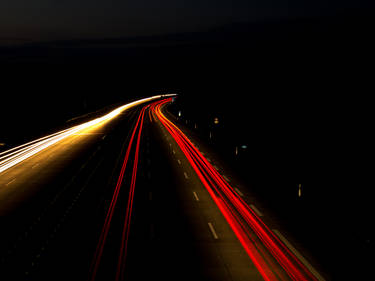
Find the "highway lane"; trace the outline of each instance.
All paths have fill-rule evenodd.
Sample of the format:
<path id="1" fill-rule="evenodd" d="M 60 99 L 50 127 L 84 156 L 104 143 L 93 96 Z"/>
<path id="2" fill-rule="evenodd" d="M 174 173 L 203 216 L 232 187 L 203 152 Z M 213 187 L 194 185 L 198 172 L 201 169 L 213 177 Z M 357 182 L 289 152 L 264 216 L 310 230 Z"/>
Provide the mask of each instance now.
<path id="1" fill-rule="evenodd" d="M 131 127 L 131 119 L 135 113 L 128 112 L 118 121 L 125 133 L 120 133 L 119 128 L 110 132 L 102 130 L 103 134 L 87 135 L 79 136 L 87 141 L 80 140 L 79 145 L 67 155 L 55 155 L 55 161 L 40 165 L 40 170 L 34 169 L 37 177 L 28 182 L 28 178 L 15 181 L 13 188 L 29 188 L 27 195 L 18 200 L 18 207 L 12 212 L 7 207 L 7 215 L 2 214 L 2 229 L 7 229 L 2 234 L 2 253 L 6 254 L 5 265 L 10 276 L 19 275 L 23 276 L 35 274 L 34 280 L 38 280 L 40 275 L 51 278 L 51 270 L 42 270 L 50 267 L 50 268 L 60 269 L 56 272 L 64 273 L 62 266 L 69 272 L 70 278 L 74 271 L 69 270 L 66 263 L 72 260 L 83 250 L 80 245 L 74 242 L 84 242 L 89 238 L 93 244 L 93 233 L 88 233 L 86 229 L 93 229 L 98 224 L 95 219 L 100 219 L 101 211 L 105 206 L 106 187 L 112 175 L 121 146 Z M 81 271 L 85 268 L 85 276 L 88 269 L 84 266 L 88 258 L 81 260 Z M 67 232 L 73 239 L 64 239 Z M 43 260 L 51 265 L 43 266 Z M 57 247 L 62 251 L 53 251 Z M 65 247 L 60 249 L 59 244 Z M 74 249 L 73 245 L 79 246 Z M 87 236 L 82 236 L 83 232 Z M 60 147 L 60 143 L 56 148 Z"/>
<path id="2" fill-rule="evenodd" d="M 131 227 L 125 280 L 145 280 L 149 279 L 180 280 L 263 280 L 261 276 L 248 257 L 227 223 L 223 219 L 219 211 L 212 201 L 188 162 L 174 141 L 153 117 L 145 119 L 138 179 L 134 205 L 134 219 Z"/>
<path id="3" fill-rule="evenodd" d="M 88 274 L 88 266 L 97 237 L 100 232 L 102 217 L 108 205 L 112 181 L 116 175 L 121 153 L 128 139 L 140 108 L 136 107 L 118 114 L 108 122 L 97 124 L 76 132 L 1 173 L 0 205 L 1 217 L 0 252 L 1 280 L 42 280 L 46 279 L 65 280 L 67 276 L 72 280 L 85 280 Z M 79 262 L 74 265 L 73 261 Z"/>
<path id="4" fill-rule="evenodd" d="M 187 159 L 207 191 L 227 223 L 228 223 L 258 271 L 265 280 L 325 280 L 322 276 L 289 242 L 277 229 L 272 229 L 265 224 L 262 218 L 262 214 L 252 205 L 247 204 L 242 198 L 241 192 L 237 188 L 233 188 L 229 183 L 229 179 L 217 172 L 217 168 L 210 164 L 205 158 L 179 129 L 166 118 L 160 110 L 160 106 L 156 106 L 155 115 L 163 124 Z M 216 240 L 218 236 L 210 222 L 209 227 Z M 184 172 L 185 180 L 189 179 L 188 173 Z M 172 153 L 176 155 L 176 150 L 172 148 Z"/>

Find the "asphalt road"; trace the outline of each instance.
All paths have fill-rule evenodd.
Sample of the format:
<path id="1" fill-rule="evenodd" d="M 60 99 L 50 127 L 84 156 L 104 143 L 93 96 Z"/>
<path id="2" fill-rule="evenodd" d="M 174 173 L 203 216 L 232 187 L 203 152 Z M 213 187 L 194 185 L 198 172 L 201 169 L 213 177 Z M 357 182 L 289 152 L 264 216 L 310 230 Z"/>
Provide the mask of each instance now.
<path id="1" fill-rule="evenodd" d="M 19 280 L 23 278 L 34 280 L 55 279 L 86 280 L 92 252 L 100 230 L 105 210 L 108 204 L 112 182 L 115 178 L 117 171 L 122 149 L 128 138 L 139 109 L 126 111 L 110 122 L 102 126 L 86 129 L 75 134 L 53 145 L 2 173 L 0 179 L 0 191 L 1 239 L 1 280 Z"/>
<path id="2" fill-rule="evenodd" d="M 130 145 L 142 112 L 142 105 L 126 111 L 104 125 L 91 127 L 70 136 L 0 174 L 0 222 L 1 226 L 0 241 L 0 280 L 92 280 L 93 260 L 102 237 L 104 223 L 108 217 L 124 163 L 125 155 L 130 151 L 128 166 L 137 168 L 132 211 L 123 269 L 124 280 L 145 280 L 149 278 L 164 280 L 263 280 L 262 276 L 250 258 L 179 146 L 158 119 L 145 110 L 139 146 L 139 158 L 135 156 L 138 152 Z M 126 168 L 113 211 L 94 280 L 117 280 L 118 262 L 124 226 L 125 214 L 129 205 L 131 169 Z M 284 273 L 281 280 L 289 280 Z M 250 204 L 255 212 L 259 212 L 255 206 Z M 245 197 L 238 188 L 237 194 Z"/>
<path id="3" fill-rule="evenodd" d="M 130 236 L 130 245 L 128 255 L 128 280 L 145 280 L 151 278 L 170 280 L 263 280 L 213 201 L 176 143 L 168 133 L 155 118 L 146 118 L 145 121 L 142 147 L 143 149 L 139 167 L 140 177 L 135 197 L 134 220 Z"/>

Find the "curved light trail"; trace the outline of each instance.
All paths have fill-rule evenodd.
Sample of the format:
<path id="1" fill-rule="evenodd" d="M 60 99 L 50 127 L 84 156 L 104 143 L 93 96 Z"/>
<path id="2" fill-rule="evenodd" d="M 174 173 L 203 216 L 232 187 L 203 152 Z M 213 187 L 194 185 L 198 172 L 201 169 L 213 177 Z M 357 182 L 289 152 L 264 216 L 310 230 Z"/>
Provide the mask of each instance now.
<path id="1" fill-rule="evenodd" d="M 162 106 L 172 101 L 171 98 L 152 105 L 151 109 L 154 115 L 168 131 L 174 139 L 188 160 L 215 203 L 218 207 L 256 267 L 264 279 L 272 281 L 281 280 L 296 280 L 301 281 L 316 280 L 320 280 L 319 276 L 315 276 L 264 223 L 259 217 L 245 202 L 190 141 L 178 127 L 165 117 L 161 110 Z"/>
<path id="2" fill-rule="evenodd" d="M 133 144 L 136 137 L 134 152 L 133 165 L 129 190 L 123 227 L 120 246 L 119 256 L 118 256 L 115 280 L 120 281 L 124 279 L 125 265 L 131 219 L 134 197 L 136 179 L 138 166 L 139 150 L 144 118 L 146 110 L 155 103 L 143 107 L 139 115 L 136 123 L 131 134 L 131 137 L 127 148 L 122 166 L 112 198 L 101 232 L 94 256 L 92 262 L 89 274 L 89 280 L 93 281 L 96 279 L 101 262 L 105 246 L 118 199 L 121 187 L 123 186 L 124 177 L 131 152 L 133 148 Z"/>
<path id="3" fill-rule="evenodd" d="M 144 113 L 146 107 L 144 107 L 138 117 L 136 124 L 133 129 L 118 179 L 106 217 L 96 249 L 91 266 L 89 280 L 95 280 L 101 261 L 105 245 L 114 213 L 116 205 L 123 182 L 124 176 L 129 158 L 130 153 L 133 146 L 134 139 L 138 129 L 138 135 L 137 137 L 135 157 L 133 165 L 133 170 L 130 190 L 129 193 L 128 202 L 125 219 L 121 245 L 120 250 L 120 254 L 116 276 L 116 280 L 119 280 L 122 275 L 123 269 L 123 263 L 125 251 L 130 223 L 131 209 L 133 200 L 138 158 L 139 144 L 143 121 Z"/>
<path id="4" fill-rule="evenodd" d="M 1 173 L 34 155 L 67 137 L 89 128 L 102 125 L 116 117 L 123 112 L 128 109 L 143 103 L 149 102 L 153 100 L 159 99 L 163 97 L 173 96 L 175 95 L 158 95 L 151 97 L 142 99 L 129 103 L 117 108 L 109 113 L 103 116 L 82 124 L 61 131 L 38 139 L 2 152 L 0 154 L 0 173 Z"/>

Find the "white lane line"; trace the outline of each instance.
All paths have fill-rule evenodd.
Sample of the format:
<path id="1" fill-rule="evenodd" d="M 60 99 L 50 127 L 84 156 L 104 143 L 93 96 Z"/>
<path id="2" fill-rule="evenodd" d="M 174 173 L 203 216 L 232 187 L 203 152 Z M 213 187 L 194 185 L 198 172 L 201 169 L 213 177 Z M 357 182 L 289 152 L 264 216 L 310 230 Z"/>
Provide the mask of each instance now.
<path id="1" fill-rule="evenodd" d="M 311 265 L 298 251 L 298 250 L 294 248 L 291 244 L 277 229 L 273 229 L 273 231 L 278 237 L 293 253 L 308 269 L 319 281 L 325 281 L 325 280 Z"/>
<path id="2" fill-rule="evenodd" d="M 16 179 L 15 178 L 13 179 L 9 182 L 6 184 L 5 185 L 7 186 L 14 182 Z"/>
<path id="3" fill-rule="evenodd" d="M 189 178 L 186 172 L 184 172 L 184 175 L 186 179 L 190 179 Z"/>
<path id="4" fill-rule="evenodd" d="M 173 154 L 177 153 L 174 151 L 176 150 L 171 151 L 173 152 Z"/>
<path id="5" fill-rule="evenodd" d="M 228 182 L 230 182 L 230 180 L 224 175 L 221 176 Z"/>
<path id="6" fill-rule="evenodd" d="M 178 158 L 177 160 L 179 165 L 181 165 L 181 162 Z"/>
<path id="7" fill-rule="evenodd" d="M 262 217 L 264 215 L 252 204 L 250 204 L 250 206 L 259 217 Z"/>
<path id="8" fill-rule="evenodd" d="M 209 222 L 208 225 L 214 238 L 214 239 L 218 239 L 219 238 L 212 224 L 212 223 Z"/>
<path id="9" fill-rule="evenodd" d="M 234 188 L 238 194 L 239 196 L 243 197 L 244 195 L 238 188 Z"/>
<path id="10" fill-rule="evenodd" d="M 199 202 L 199 199 L 196 193 L 197 192 L 193 192 L 194 196 L 197 202 L 198 200 Z"/>
<path id="11" fill-rule="evenodd" d="M 32 169 L 36 168 L 39 164 L 40 163 L 37 163 L 33 165 L 32 168 Z"/>

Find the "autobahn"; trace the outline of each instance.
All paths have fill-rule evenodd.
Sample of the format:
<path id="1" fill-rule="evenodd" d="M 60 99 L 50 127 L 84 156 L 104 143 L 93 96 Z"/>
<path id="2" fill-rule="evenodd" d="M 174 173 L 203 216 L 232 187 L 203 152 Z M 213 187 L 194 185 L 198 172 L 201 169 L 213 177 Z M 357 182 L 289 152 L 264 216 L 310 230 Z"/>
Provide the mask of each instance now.
<path id="1" fill-rule="evenodd" d="M 0 176 L 0 206 L 2 230 L 1 239 L 2 280 L 143 280 L 147 278 L 157 278 L 170 280 L 325 280 L 304 257 L 277 231 L 268 227 L 255 207 L 248 204 L 238 188 L 230 186 L 229 182 L 175 124 L 168 119 L 164 111 L 166 105 L 172 101 L 171 97 L 159 96 L 117 110 L 106 117 L 80 127 L 75 127 L 27 144 L 2 154 L 2 170 Z"/>

